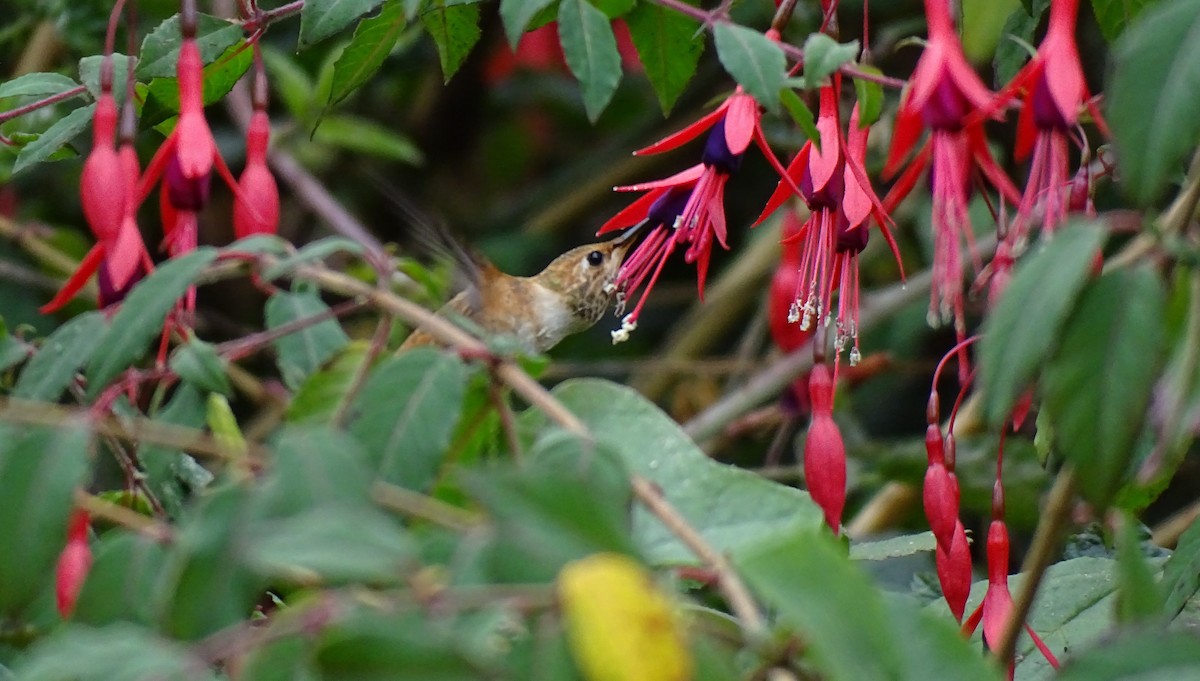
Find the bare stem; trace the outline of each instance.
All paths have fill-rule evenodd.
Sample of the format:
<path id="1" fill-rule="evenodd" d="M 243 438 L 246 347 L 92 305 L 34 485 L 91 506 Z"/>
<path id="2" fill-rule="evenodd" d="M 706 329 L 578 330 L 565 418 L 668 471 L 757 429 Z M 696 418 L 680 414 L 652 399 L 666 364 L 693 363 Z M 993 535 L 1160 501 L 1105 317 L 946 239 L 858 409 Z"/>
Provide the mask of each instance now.
<path id="1" fill-rule="evenodd" d="M 0 124 L 25 114 L 53 104 L 82 94 L 86 92 L 86 87 L 81 85 L 60 93 L 46 97 L 22 106 L 0 113 Z"/>
<path id="2" fill-rule="evenodd" d="M 74 494 L 74 503 L 77 508 L 85 511 L 90 515 L 129 529 L 154 541 L 164 543 L 172 541 L 173 533 L 169 525 L 157 521 L 130 509 L 77 489 Z"/>

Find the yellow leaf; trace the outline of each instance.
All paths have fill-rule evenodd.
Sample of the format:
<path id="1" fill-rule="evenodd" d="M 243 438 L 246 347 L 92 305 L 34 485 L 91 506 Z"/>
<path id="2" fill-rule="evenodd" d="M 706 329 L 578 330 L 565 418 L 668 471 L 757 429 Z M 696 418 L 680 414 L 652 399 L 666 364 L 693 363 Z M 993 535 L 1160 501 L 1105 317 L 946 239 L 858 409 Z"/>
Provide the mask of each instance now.
<path id="1" fill-rule="evenodd" d="M 670 602 L 654 586 L 648 573 L 634 560 L 619 554 L 601 553 L 567 564 L 558 576 L 558 594 L 564 613 L 569 644 L 580 669 L 588 681 L 684 681 L 692 677 L 692 663 L 684 642 L 680 624 Z"/>

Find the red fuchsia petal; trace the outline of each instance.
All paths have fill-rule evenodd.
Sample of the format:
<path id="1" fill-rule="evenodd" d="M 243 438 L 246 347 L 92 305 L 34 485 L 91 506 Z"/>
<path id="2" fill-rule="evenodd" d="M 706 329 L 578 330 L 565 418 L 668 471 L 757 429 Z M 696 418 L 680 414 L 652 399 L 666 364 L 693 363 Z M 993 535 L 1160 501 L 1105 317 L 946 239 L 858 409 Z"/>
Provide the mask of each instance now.
<path id="1" fill-rule="evenodd" d="M 239 181 L 239 191 L 234 202 L 233 217 L 235 236 L 240 239 L 253 234 L 274 234 L 277 230 L 279 215 L 279 196 L 276 183 L 269 169 L 264 163 L 256 162 L 246 166 Z"/>
<path id="2" fill-rule="evenodd" d="M 159 192 L 159 205 L 160 219 L 164 235 L 164 242 L 170 238 L 175 229 L 178 222 L 178 211 L 172 203 L 169 197 L 169 191 L 165 185 Z"/>
<path id="3" fill-rule="evenodd" d="M 946 50 L 944 42 L 933 37 L 934 29 L 930 23 L 930 32 L 931 38 L 924 47 L 915 69 L 909 80 L 908 88 L 903 94 L 900 105 L 900 116 L 907 112 L 916 113 L 918 118 L 937 88 L 942 79 L 947 77 L 945 73 Z"/>
<path id="4" fill-rule="evenodd" d="M 686 185 L 697 181 L 705 173 L 705 166 L 700 163 L 676 174 L 664 179 L 639 184 L 614 187 L 614 191 L 629 192 L 642 191 Z"/>
<path id="5" fill-rule="evenodd" d="M 124 290 L 129 283 L 138 273 L 139 269 L 146 260 L 144 243 L 135 223 L 126 220 L 119 235 L 108 245 L 104 260 L 113 288 L 117 290 Z"/>
<path id="6" fill-rule="evenodd" d="M 813 194 L 820 194 L 824 192 L 836 173 L 843 171 L 843 163 L 837 95 L 835 88 L 831 86 L 821 88 L 819 114 L 816 124 L 820 139 L 820 150 L 814 148 L 810 154 L 808 166 L 808 174 L 811 179 Z"/>
<path id="7" fill-rule="evenodd" d="M 157 150 L 147 166 L 138 183 L 138 203 L 144 203 L 165 172 L 168 162 L 173 158 L 177 140 L 176 129 L 167 138 Z M 168 223 L 164 221 L 164 228 Z"/>
<path id="8" fill-rule="evenodd" d="M 756 221 L 751 226 L 755 227 L 762 223 L 791 197 L 800 193 L 792 188 L 797 185 L 804 170 L 808 163 L 809 154 L 812 147 L 811 142 L 806 142 L 796 156 L 789 164 L 785 170 L 785 176 L 789 178 L 790 183 L 780 180 Z"/>
<path id="9" fill-rule="evenodd" d="M 970 591 L 972 574 L 970 550 L 963 525 L 960 520 L 955 526 L 951 543 L 948 550 L 939 546 L 936 550 L 936 561 L 937 571 L 944 598 L 957 621 L 962 621 Z M 974 616 L 976 623 L 970 627 L 972 632 L 977 624 L 977 615 L 982 615 L 981 609 Z"/>
<path id="10" fill-rule="evenodd" d="M 730 100 L 726 100 L 720 107 L 681 130 L 653 144 L 634 152 L 634 155 L 647 155 L 660 153 L 677 148 L 698 137 L 710 128 L 725 115 Z"/>
<path id="11" fill-rule="evenodd" d="M 1086 87 L 1083 73 L 1073 35 L 1062 37 L 1048 35 L 1043 47 L 1047 50 L 1047 67 L 1044 74 L 1046 90 L 1053 104 L 1057 114 L 1068 127 L 1073 126 L 1078 119 L 1079 108 L 1085 99 Z"/>
<path id="12" fill-rule="evenodd" d="M 1028 623 L 1024 623 L 1024 628 L 1031 638 L 1035 645 L 1043 655 L 1052 668 L 1056 669 L 1060 669 L 1060 664 L 1056 657 L 1040 637 Z"/>
<path id="13" fill-rule="evenodd" d="M 840 532 L 840 524 L 846 496 L 846 469 L 844 444 L 837 425 L 828 413 L 822 413 L 817 410 L 814 402 L 812 421 L 805 441 L 803 457 L 806 483 L 811 497 L 823 510 L 826 522 L 835 533 Z M 810 389 L 810 398 L 814 397 Z"/>
<path id="14" fill-rule="evenodd" d="M 182 175 L 190 180 L 196 181 L 207 178 L 211 173 L 216 153 L 215 141 L 203 113 L 180 114 L 176 129 L 178 137 L 176 155 Z"/>
<path id="15" fill-rule="evenodd" d="M 1019 205 L 1021 195 L 1019 191 L 1006 174 L 996 163 L 992 157 L 987 145 L 987 141 L 981 126 L 972 126 L 966 130 L 975 163 L 982 171 L 989 181 L 1006 201 L 1014 205 Z"/>
<path id="16" fill-rule="evenodd" d="M 1024 104 L 1018 116 L 1018 120 L 1014 158 L 1021 163 L 1028 158 L 1034 147 L 1039 132 L 1034 120 L 1033 104 L 1031 95 L 1027 95 L 1024 99 Z"/>
<path id="17" fill-rule="evenodd" d="M 597 236 L 613 231 L 626 229 L 646 219 L 652 204 L 670 189 L 660 188 L 651 191 L 640 197 L 616 214 L 603 224 L 597 232 Z"/>
<path id="18" fill-rule="evenodd" d="M 91 276 L 96 272 L 104 258 L 105 251 L 102 244 L 97 244 L 88 252 L 77 268 L 68 279 L 63 286 L 49 302 L 39 308 L 40 314 L 50 314 L 59 310 L 82 290 Z"/>
<path id="19" fill-rule="evenodd" d="M 931 143 L 926 143 L 904 172 L 897 180 L 882 201 L 883 212 L 890 215 L 895 209 L 911 192 L 927 167 L 932 153 L 932 147 Z"/>
<path id="20" fill-rule="evenodd" d="M 747 150 L 761 119 L 761 115 L 756 100 L 749 95 L 744 93 L 740 87 L 727 101 L 728 106 L 725 118 L 725 140 L 728 148 L 734 155 L 741 155 Z"/>
<path id="21" fill-rule="evenodd" d="M 70 617 L 73 612 L 79 595 L 92 563 L 92 557 L 87 535 L 90 524 L 88 513 L 81 511 L 74 511 L 69 521 L 67 542 L 59 557 L 56 568 L 56 599 L 58 612 L 65 619 Z"/>
<path id="22" fill-rule="evenodd" d="M 1018 399 L 1016 404 L 1013 409 L 1011 417 L 1013 431 L 1016 432 L 1021 428 L 1031 409 L 1033 394 L 1032 390 L 1028 390 Z"/>
<path id="23" fill-rule="evenodd" d="M 884 180 L 889 180 L 898 172 L 909 152 L 920 137 L 923 129 L 922 113 L 917 109 L 906 108 L 902 106 L 898 113 L 893 129 L 892 140 L 882 176 Z M 917 163 L 914 158 L 913 164 Z"/>

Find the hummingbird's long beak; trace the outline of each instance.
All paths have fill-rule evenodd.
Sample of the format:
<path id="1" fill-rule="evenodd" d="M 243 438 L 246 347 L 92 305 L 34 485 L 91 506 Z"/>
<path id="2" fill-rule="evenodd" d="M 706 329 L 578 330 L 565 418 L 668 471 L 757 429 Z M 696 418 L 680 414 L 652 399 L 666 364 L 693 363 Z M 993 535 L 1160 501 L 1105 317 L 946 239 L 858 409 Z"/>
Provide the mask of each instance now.
<path id="1" fill-rule="evenodd" d="M 612 242 L 614 246 L 627 248 L 631 246 L 633 241 L 648 224 L 649 220 L 644 220 L 629 228 Z"/>

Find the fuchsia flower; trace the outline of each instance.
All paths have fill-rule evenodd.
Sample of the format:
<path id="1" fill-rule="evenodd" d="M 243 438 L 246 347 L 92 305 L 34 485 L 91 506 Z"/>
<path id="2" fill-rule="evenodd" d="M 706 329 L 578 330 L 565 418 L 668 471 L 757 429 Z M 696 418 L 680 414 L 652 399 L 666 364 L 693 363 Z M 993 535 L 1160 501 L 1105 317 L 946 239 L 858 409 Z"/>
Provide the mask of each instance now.
<path id="1" fill-rule="evenodd" d="M 80 192 L 85 219 L 98 241 L 53 299 L 39 309 L 45 315 L 62 308 L 81 290 L 93 274 L 99 273 L 99 307 L 105 307 L 120 300 L 138 278 L 153 268 L 136 223 L 136 215 L 139 204 L 137 193 L 139 168 L 133 141 L 136 129 L 132 103 L 127 101 L 121 126 L 121 147 L 115 148 L 118 112 L 112 92 L 113 67 L 110 50 L 101 65 L 101 89 L 93 120 L 93 145 L 82 170 Z"/>
<path id="2" fill-rule="evenodd" d="M 83 585 L 92 564 L 92 555 L 89 544 L 88 537 L 90 526 L 90 517 L 86 511 L 78 510 L 71 513 L 68 525 L 67 541 L 59 557 L 56 568 L 56 602 L 59 613 L 65 619 L 69 618 L 73 612 Z"/>
<path id="3" fill-rule="evenodd" d="M 643 191 L 647 193 L 601 226 L 598 234 L 625 228 L 649 218 L 654 228 L 629 257 L 619 272 L 616 285 L 627 293 L 646 283 L 642 296 L 634 310 L 623 318 L 621 329 L 613 332 L 614 343 L 624 341 L 634 329 L 647 296 L 670 253 L 679 245 L 686 245 L 685 261 L 697 266 L 698 293 L 702 300 L 714 240 L 727 250 L 724 189 L 730 176 L 739 169 L 744 155 L 753 140 L 781 175 L 786 172 L 767 144 L 761 128 L 761 111 L 757 101 L 740 87 L 715 110 L 686 128 L 634 153 L 651 154 L 672 150 L 708 132 L 700 163 L 665 179 L 627 186 L 615 187 L 615 191 Z M 678 211 L 673 210 L 680 200 L 685 201 Z"/>
<path id="4" fill-rule="evenodd" d="M 276 183 L 267 163 L 267 155 L 270 133 L 270 125 L 267 113 L 267 84 L 260 51 L 256 44 L 255 49 L 256 71 L 252 96 L 254 109 L 246 134 L 246 165 L 238 181 L 238 191 L 235 197 L 233 213 L 234 232 L 238 239 L 254 234 L 263 233 L 273 234 L 277 231 L 279 215 L 279 195 Z"/>
<path id="5" fill-rule="evenodd" d="M 1075 40 L 1078 0 L 1052 0 L 1047 32 L 1034 57 L 995 98 L 991 110 L 997 110 L 1019 94 L 1024 103 L 1019 116 L 1015 155 L 1018 161 L 1033 156 L 1029 177 L 1012 226 L 1012 241 L 1018 253 L 1023 247 L 1031 224 L 1039 212 L 1043 230 L 1048 234 L 1065 221 L 1070 205 L 1072 183 L 1068 176 L 1068 144 L 1071 131 L 1077 127 L 1080 109 L 1087 105 L 1102 132 L 1107 135 L 1107 128 L 1099 111 L 1090 101 Z"/>
<path id="6" fill-rule="evenodd" d="M 961 243 L 964 238 L 970 243 L 972 231 L 968 214 L 973 172 L 977 169 L 1007 202 L 1018 204 L 1021 198 L 1015 187 L 991 157 L 977 112 L 987 110 L 993 96 L 967 63 L 949 12 L 948 0 L 924 0 L 928 27 L 928 41 L 900 105 L 884 175 L 889 178 L 896 173 L 926 126 L 931 130 L 930 139 L 912 161 L 884 202 L 889 210 L 911 191 L 928 165 L 930 170 L 933 198 L 934 257 L 930 312 L 930 322 L 953 320 L 960 338 L 965 335 Z"/>
<path id="7" fill-rule="evenodd" d="M 809 374 L 809 396 L 812 412 L 812 418 L 805 442 L 803 456 L 805 478 L 809 493 L 814 501 L 824 512 L 826 522 L 835 534 L 840 532 L 840 524 L 846 498 L 846 474 L 845 447 L 838 427 L 832 416 L 834 397 L 834 384 L 832 372 L 824 363 L 816 363 Z"/>
<path id="8" fill-rule="evenodd" d="M 898 263 L 900 259 L 898 248 L 888 227 L 892 222 L 872 188 L 864 168 L 869 129 L 859 127 L 857 105 L 851 115 L 849 141 L 845 140 L 840 127 L 838 79 L 835 75 L 834 84 L 821 88 L 819 113 L 816 126 L 820 136 L 820 148 L 808 141 L 788 166 L 786 181 L 780 181 L 756 223 L 761 223 L 794 193 L 792 187 L 796 185 L 812 213 L 796 238 L 802 243 L 793 300 L 787 316 L 788 323 L 799 322 L 800 330 L 808 330 L 814 322 L 828 324 L 836 318 L 835 348 L 839 353 L 850 343 L 850 364 L 857 364 L 860 357 L 857 340 L 859 286 L 858 277 L 858 254 L 866 247 L 869 236 L 868 219 L 874 218 L 884 235 Z M 832 301 L 834 291 L 840 291 L 835 316 Z"/>

